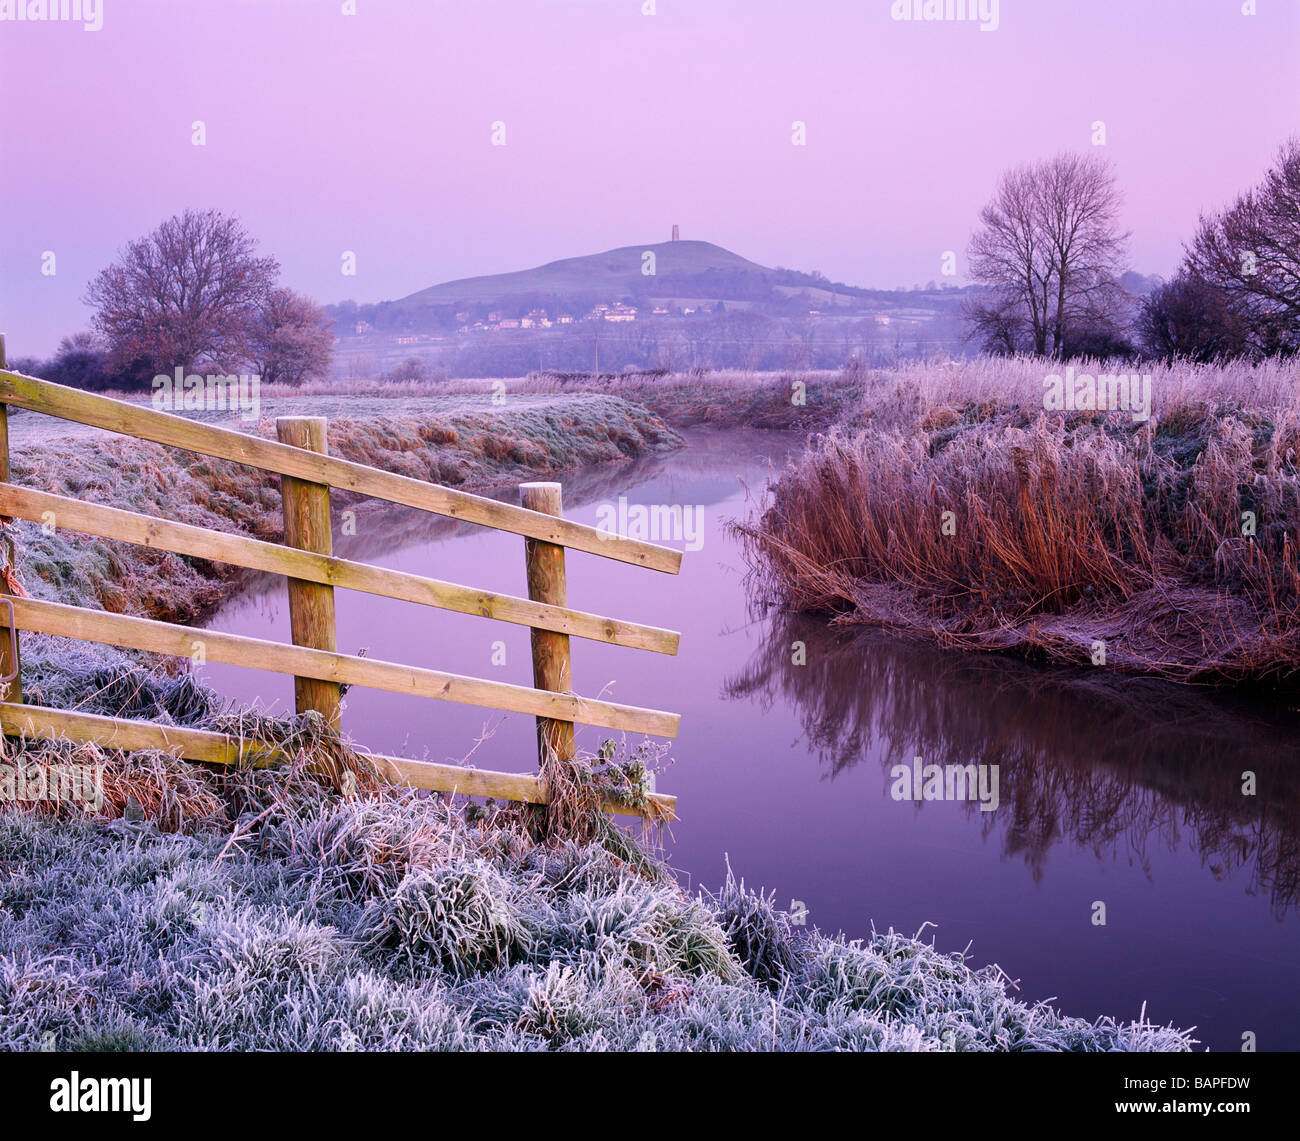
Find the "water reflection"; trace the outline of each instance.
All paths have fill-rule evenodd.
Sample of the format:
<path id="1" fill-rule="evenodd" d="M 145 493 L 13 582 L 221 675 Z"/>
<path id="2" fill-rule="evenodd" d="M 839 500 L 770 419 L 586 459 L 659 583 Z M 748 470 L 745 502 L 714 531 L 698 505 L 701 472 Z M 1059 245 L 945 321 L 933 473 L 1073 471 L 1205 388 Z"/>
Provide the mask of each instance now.
<path id="1" fill-rule="evenodd" d="M 1300 750 L 1294 742 L 1298 720 L 1290 709 L 1269 717 L 1220 695 L 1148 681 L 1045 668 L 994 656 L 956 655 L 870 631 L 829 628 L 819 619 L 773 612 L 765 642 L 723 687 L 727 699 L 787 704 L 796 711 L 811 750 L 830 781 L 870 757 L 887 769 L 920 753 L 928 764 L 999 764 L 1002 806 L 993 813 L 978 813 L 986 837 L 1000 830 L 1004 854 L 1021 857 L 1038 882 L 1050 850 L 1064 839 L 1092 852 L 1100 860 L 1127 855 L 1150 875 L 1150 846 L 1189 847 L 1216 879 L 1242 879 L 1247 893 L 1265 895 L 1279 920 L 1296 908 L 1300 891 Z M 1242 795 L 1245 772 L 1256 774 L 1257 795 Z M 798 642 L 804 643 L 805 664 L 796 664 Z"/>
<path id="2" fill-rule="evenodd" d="M 385 555 L 484 532 L 480 525 L 374 499 L 354 497 L 335 492 L 332 497 L 333 552 L 336 557 L 385 566 Z M 623 462 L 610 462 L 558 474 L 554 478 L 562 483 L 566 513 L 593 502 L 609 499 L 656 478 L 665 471 L 666 456 L 650 455 Z M 237 595 L 243 600 L 283 590 L 284 576 L 250 571 L 238 578 Z M 482 496 L 517 505 L 519 498 L 518 484 L 481 492 Z M 521 473 L 520 483 L 532 477 Z"/>

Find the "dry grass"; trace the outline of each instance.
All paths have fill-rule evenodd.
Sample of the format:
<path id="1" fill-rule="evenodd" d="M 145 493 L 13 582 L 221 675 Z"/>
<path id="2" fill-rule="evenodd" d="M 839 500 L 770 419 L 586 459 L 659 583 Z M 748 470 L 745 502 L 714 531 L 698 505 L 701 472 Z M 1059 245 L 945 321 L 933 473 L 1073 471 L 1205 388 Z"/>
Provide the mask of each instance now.
<path id="1" fill-rule="evenodd" d="M 847 423 L 812 441 L 806 453 L 776 481 L 758 515 L 739 529 L 758 577 L 781 604 L 796 610 L 838 613 L 842 619 L 929 632 L 947 643 L 973 648 L 1015 649 L 1073 662 L 1091 662 L 1104 642 L 1107 665 L 1188 680 L 1294 680 L 1300 670 L 1300 586 L 1294 536 L 1300 523 L 1300 409 L 1293 375 L 1280 365 L 1153 372 L 1153 415 L 1139 423 L 1127 412 L 1044 412 L 1041 380 L 1054 366 L 1015 360 L 1005 364 L 1001 390 L 994 387 L 995 362 L 880 378 Z M 1039 396 L 1034 404 L 1025 387 L 1036 376 Z"/>
<path id="2" fill-rule="evenodd" d="M 214 700 L 195 707 L 182 722 L 234 736 L 252 745 L 248 755 L 272 758 L 241 769 L 195 764 L 163 751 L 123 752 L 84 742 L 14 738 L 0 740 L 0 762 L 10 771 L 21 769 L 37 778 L 42 769 L 46 775 L 38 787 L 57 788 L 60 774 L 86 773 L 86 788 L 93 773 L 99 803 L 82 796 L 20 799 L 21 809 L 50 819 L 143 820 L 166 832 L 199 833 L 232 829 L 238 837 L 240 820 L 248 812 L 274 804 L 282 809 L 308 788 L 315 795 L 331 790 L 345 795 L 376 794 L 387 787 L 368 758 L 332 731 L 318 715 L 311 713 L 292 718 L 272 718 L 253 711 L 215 711 Z M 132 712 L 121 700 L 123 685 L 117 695 L 100 693 L 97 705 L 115 715 Z M 139 671 L 127 669 L 117 675 L 127 686 Z M 143 710 L 171 720 L 160 708 Z M 174 686 L 192 684 L 186 678 Z"/>

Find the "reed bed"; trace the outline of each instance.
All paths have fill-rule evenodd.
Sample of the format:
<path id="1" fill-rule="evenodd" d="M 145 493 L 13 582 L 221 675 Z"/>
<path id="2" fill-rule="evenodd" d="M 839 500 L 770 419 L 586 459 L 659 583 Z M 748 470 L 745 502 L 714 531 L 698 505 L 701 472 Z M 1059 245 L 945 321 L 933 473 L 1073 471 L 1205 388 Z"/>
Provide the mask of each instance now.
<path id="1" fill-rule="evenodd" d="M 1300 389 L 1292 366 L 1166 368 L 1153 371 L 1151 418 L 1137 421 L 1129 411 L 1049 412 L 1042 407 L 1042 378 L 1059 365 L 1022 360 L 957 366 L 877 376 L 844 422 L 811 440 L 807 451 L 776 479 L 752 519 L 737 525 L 756 577 L 769 597 L 789 609 L 931 635 L 952 646 L 1017 651 L 1055 660 L 1097 664 L 1188 681 L 1294 683 L 1300 675 L 1300 590 L 1295 537 L 1300 519 Z M 1105 372 L 1102 362 L 1079 362 L 1078 371 Z"/>

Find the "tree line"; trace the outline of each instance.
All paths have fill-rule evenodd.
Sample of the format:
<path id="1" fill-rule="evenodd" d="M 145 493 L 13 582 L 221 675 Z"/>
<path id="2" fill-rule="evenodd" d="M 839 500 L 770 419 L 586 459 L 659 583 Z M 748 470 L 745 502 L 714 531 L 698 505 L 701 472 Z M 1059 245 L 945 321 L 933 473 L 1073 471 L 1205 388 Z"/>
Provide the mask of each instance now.
<path id="1" fill-rule="evenodd" d="M 988 292 L 965 307 L 971 337 L 986 353 L 1031 353 L 1059 358 L 1083 355 L 1189 359 L 1200 362 L 1238 358 L 1254 359 L 1300 352 L 1300 135 L 1286 140 L 1262 182 L 1222 210 L 1202 215 L 1176 275 L 1141 299 L 1135 299 L 1119 284 L 1128 235 L 1118 228 L 1122 197 L 1110 166 L 1098 157 L 1067 153 L 1005 172 L 983 211 L 969 250 L 973 276 Z"/>

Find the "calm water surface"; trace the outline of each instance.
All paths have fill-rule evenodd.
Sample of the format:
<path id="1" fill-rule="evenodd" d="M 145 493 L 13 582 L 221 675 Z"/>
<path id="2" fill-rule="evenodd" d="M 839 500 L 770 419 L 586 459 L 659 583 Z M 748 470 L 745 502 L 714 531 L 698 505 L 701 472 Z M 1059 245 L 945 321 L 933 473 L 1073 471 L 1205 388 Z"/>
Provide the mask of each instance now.
<path id="1" fill-rule="evenodd" d="M 1053 997 L 1071 1015 L 1135 1018 L 1145 1001 L 1149 1018 L 1192 1027 L 1212 1050 L 1239 1050 L 1243 1033 L 1254 1031 L 1260 1049 L 1300 1049 L 1300 754 L 1297 713 L 1172 687 L 946 653 L 869 631 L 830 631 L 820 622 L 757 611 L 746 591 L 740 553 L 724 529 L 800 441 L 774 432 L 692 433 L 686 450 L 670 455 L 563 476 L 567 516 L 594 524 L 601 504 L 690 504 L 704 507 L 704 546 L 685 555 L 681 576 L 667 576 L 573 551 L 568 558 L 569 600 L 573 607 L 679 629 L 683 638 L 677 658 L 572 640 L 577 692 L 682 713 L 681 730 L 657 785 L 680 798 L 667 852 L 685 883 L 717 887 L 727 858 L 747 883 L 806 906 L 809 924 L 861 938 L 873 928 L 926 929 L 943 950 L 969 949 L 976 963 L 999 962 L 1030 1000 Z M 337 597 L 340 651 L 531 685 L 527 629 L 340 590 Z M 346 697 L 345 729 L 370 750 L 435 760 L 525 771 L 536 744 L 531 718 L 354 688 Z M 335 552 L 387 567 L 524 595 L 523 540 L 402 510 L 358 511 L 355 536 L 345 534 L 336 508 Z M 889 769 L 920 754 L 927 763 L 999 764 L 1001 806 L 989 814 L 968 803 L 895 801 Z M 284 580 L 256 579 L 210 623 L 216 629 L 289 641 Z M 292 679 L 211 665 L 204 677 L 229 697 L 292 709 Z M 608 732 L 580 728 L 579 746 L 594 750 Z M 1258 773 L 1259 795 L 1239 794 L 1243 770 Z M 1091 922 L 1096 901 L 1106 904 L 1106 926 Z M 806 664 L 793 664 L 795 641 L 806 645 Z"/>

